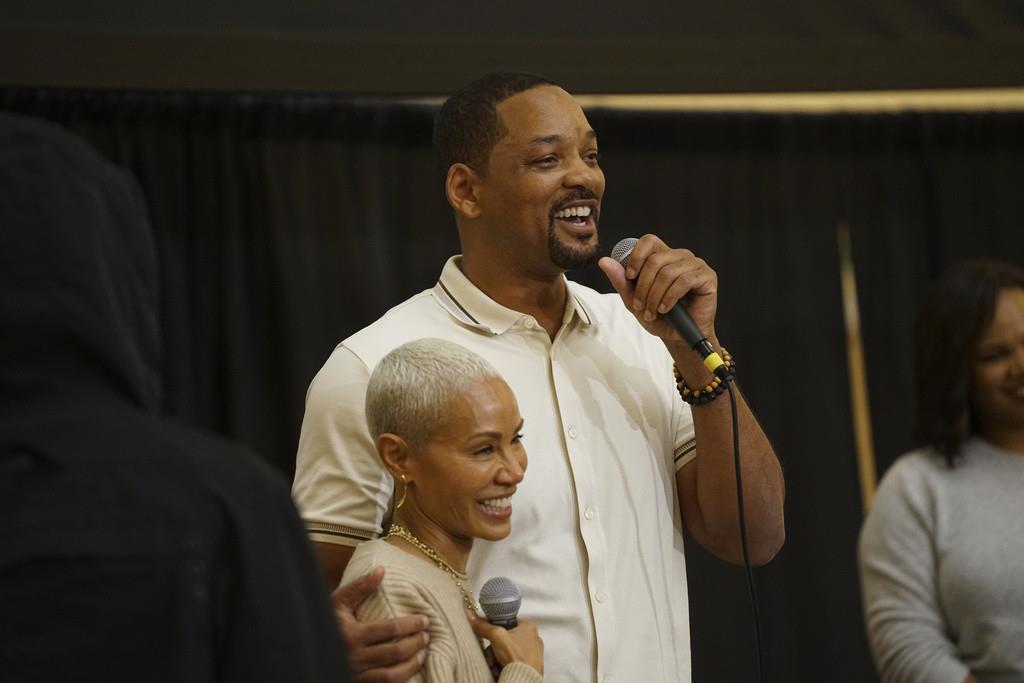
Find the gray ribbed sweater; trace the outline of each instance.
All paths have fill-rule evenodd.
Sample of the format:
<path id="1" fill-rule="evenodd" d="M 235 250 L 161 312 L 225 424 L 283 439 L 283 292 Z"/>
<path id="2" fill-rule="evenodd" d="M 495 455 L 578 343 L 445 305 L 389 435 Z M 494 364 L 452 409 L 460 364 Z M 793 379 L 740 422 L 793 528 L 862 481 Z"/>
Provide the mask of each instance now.
<path id="1" fill-rule="evenodd" d="M 874 658 L 885 683 L 961 683 L 970 671 L 983 683 L 1024 682 L 1024 455 L 1002 451 L 977 438 L 965 443 L 962 460 L 951 470 L 942 458 L 925 449 L 904 456 L 886 473 L 860 535 L 859 562 L 866 623 Z"/>
<path id="2" fill-rule="evenodd" d="M 393 546 L 381 539 L 362 543 L 357 547 L 344 573 L 342 584 L 369 572 L 377 565 L 385 566 L 385 576 L 379 589 L 358 608 L 357 619 L 368 620 L 410 614 L 422 614 L 430 619 L 430 640 L 424 665 L 419 674 L 408 680 L 412 683 L 438 682 L 479 683 L 494 683 L 479 643 L 465 615 L 465 608 L 461 594 L 449 576 L 431 563 Z M 523 662 L 514 662 L 502 668 L 499 683 L 539 683 L 543 677 L 534 669 Z"/>

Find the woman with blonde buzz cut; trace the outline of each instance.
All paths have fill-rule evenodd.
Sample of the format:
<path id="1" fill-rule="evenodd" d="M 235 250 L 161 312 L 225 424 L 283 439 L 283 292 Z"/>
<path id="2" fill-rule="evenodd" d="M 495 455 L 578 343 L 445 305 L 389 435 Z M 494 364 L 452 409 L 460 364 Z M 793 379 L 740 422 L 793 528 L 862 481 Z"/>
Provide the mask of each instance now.
<path id="1" fill-rule="evenodd" d="M 437 339 L 422 339 L 397 347 L 379 362 L 370 377 L 366 396 L 366 418 L 380 458 L 395 480 L 395 508 L 391 527 L 385 537 L 358 545 L 342 579 L 343 584 L 383 566 L 386 572 L 378 590 L 357 608 L 359 621 L 411 614 L 427 615 L 429 642 L 423 667 L 410 681 L 450 681 L 490 683 L 495 677 L 477 638 L 489 639 L 491 658 L 500 669 L 500 683 L 534 683 L 542 679 L 544 649 L 535 624 L 521 619 L 512 631 L 490 624 L 476 615 L 476 604 L 465 569 L 475 537 L 497 542 L 511 531 L 512 497 L 523 478 L 528 460 L 522 444 L 523 421 L 511 389 L 489 362 L 457 344 Z"/>

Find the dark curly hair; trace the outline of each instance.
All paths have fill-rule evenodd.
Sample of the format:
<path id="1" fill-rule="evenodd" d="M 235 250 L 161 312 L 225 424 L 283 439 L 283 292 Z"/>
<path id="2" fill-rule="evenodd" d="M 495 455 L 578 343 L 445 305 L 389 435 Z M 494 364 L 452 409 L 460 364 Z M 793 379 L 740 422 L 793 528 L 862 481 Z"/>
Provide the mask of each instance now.
<path id="1" fill-rule="evenodd" d="M 456 163 L 465 163 L 480 174 L 486 174 L 487 163 L 492 149 L 505 133 L 496 111 L 497 105 L 512 96 L 541 85 L 558 85 L 544 77 L 528 73 L 498 73 L 488 75 L 464 87 L 450 96 L 443 104 L 435 118 L 433 134 L 433 143 L 442 174 L 446 174 L 449 168 Z"/>
<path id="2" fill-rule="evenodd" d="M 914 436 L 920 444 L 930 446 L 944 456 L 949 466 L 953 467 L 964 441 L 977 431 L 978 423 L 970 402 L 971 382 L 971 367 L 979 338 L 992 322 L 999 292 L 1007 288 L 1024 288 L 1024 270 L 1014 265 L 992 261 L 967 261 L 952 267 L 931 287 L 927 300 L 919 311 L 915 326 L 915 350 L 914 369 L 915 413 Z"/>

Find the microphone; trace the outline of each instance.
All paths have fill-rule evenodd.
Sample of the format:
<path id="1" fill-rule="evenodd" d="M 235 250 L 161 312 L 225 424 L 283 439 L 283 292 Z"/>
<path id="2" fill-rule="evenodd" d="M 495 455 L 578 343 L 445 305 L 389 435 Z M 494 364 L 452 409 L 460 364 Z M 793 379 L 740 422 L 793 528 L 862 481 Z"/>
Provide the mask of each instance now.
<path id="1" fill-rule="evenodd" d="M 681 302 L 677 302 L 669 311 L 664 314 L 669 321 L 684 341 L 688 345 L 700 355 L 706 367 L 723 381 L 728 381 L 730 377 L 722 359 L 713 349 L 703 333 L 695 323 L 686 309 Z M 638 241 L 638 238 L 626 238 L 616 243 L 611 252 L 610 257 L 621 264 L 624 268 L 628 266 L 629 258 Z"/>
<path id="2" fill-rule="evenodd" d="M 522 595 L 516 584 L 506 577 L 493 577 L 482 586 L 479 596 L 480 605 L 490 623 L 511 630 L 518 626 L 517 615 L 521 605 Z"/>

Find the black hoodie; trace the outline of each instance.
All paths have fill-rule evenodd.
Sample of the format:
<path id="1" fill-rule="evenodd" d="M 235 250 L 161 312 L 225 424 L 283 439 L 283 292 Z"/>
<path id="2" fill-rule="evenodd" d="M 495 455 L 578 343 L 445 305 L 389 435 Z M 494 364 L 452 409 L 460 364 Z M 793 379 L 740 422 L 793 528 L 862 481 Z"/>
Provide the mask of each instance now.
<path id="1" fill-rule="evenodd" d="M 81 140 L 51 125 L 0 113 L 0 677 L 5 681 L 349 681 L 342 648 L 323 582 L 283 480 L 245 451 L 160 417 L 160 341 L 156 260 L 141 195 L 131 177 L 104 161 Z"/>

